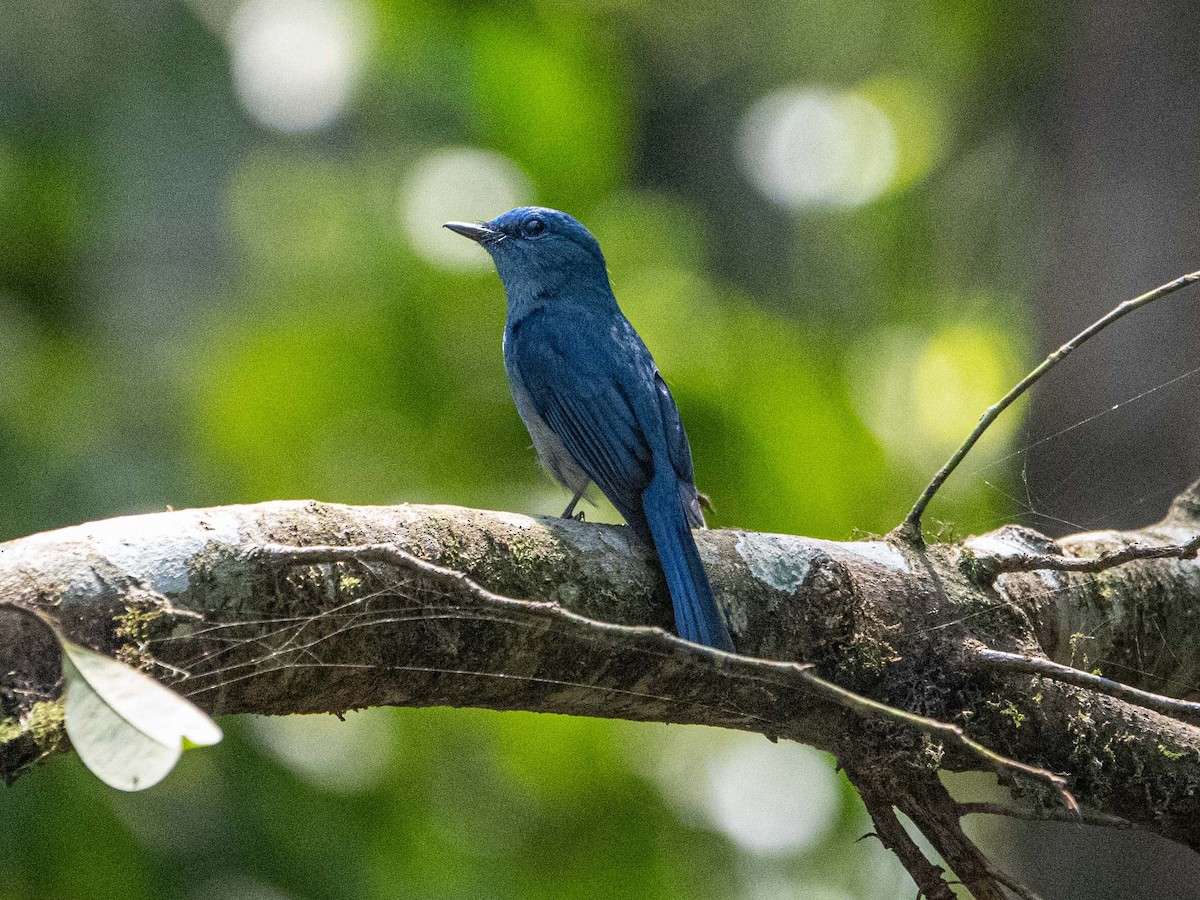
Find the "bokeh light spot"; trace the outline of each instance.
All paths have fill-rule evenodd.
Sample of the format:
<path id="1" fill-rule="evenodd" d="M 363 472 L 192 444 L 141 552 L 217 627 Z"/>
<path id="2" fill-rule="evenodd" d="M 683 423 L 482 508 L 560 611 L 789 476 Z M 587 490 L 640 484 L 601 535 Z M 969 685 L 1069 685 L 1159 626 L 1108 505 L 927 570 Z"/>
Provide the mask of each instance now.
<path id="1" fill-rule="evenodd" d="M 819 88 L 785 88 L 765 96 L 752 107 L 742 123 L 740 140 L 741 160 L 749 179 L 768 199 L 791 210 L 806 207 L 854 207 L 875 199 L 889 187 L 896 173 L 898 162 L 897 137 L 890 118 L 874 102 L 854 92 L 835 93 Z"/>
<path id="2" fill-rule="evenodd" d="M 929 336 L 908 328 L 888 328 L 869 334 L 850 355 L 855 404 L 864 421 L 890 454 L 921 471 L 929 470 L 957 447 L 978 421 L 985 409 L 1001 397 L 1019 376 L 1021 357 L 1006 334 L 984 324 L 950 326 Z M 978 459 L 997 453 L 1020 420 L 1018 414 L 1000 417 L 973 455 Z"/>
<path id="3" fill-rule="evenodd" d="M 513 162 L 499 154 L 478 148 L 452 147 L 439 149 L 423 158 L 414 165 L 402 187 L 397 213 L 415 251 L 428 262 L 443 269 L 464 270 L 491 267 L 490 258 L 479 246 L 441 227 L 448 220 L 471 221 L 489 220 L 511 208 L 531 203 L 531 187 L 529 179 Z"/>
<path id="4" fill-rule="evenodd" d="M 660 732 L 661 745 L 647 774 L 657 782 L 667 799 L 687 821 L 697 824 L 705 821 L 747 852 L 766 858 L 804 851 L 822 839 L 841 817 L 841 785 L 829 757 L 810 747 L 788 743 L 771 744 L 757 735 L 729 734 L 710 729 L 691 729 Z"/>
<path id="5" fill-rule="evenodd" d="M 828 758 L 811 748 L 795 744 L 770 744 L 756 736 L 737 740 L 725 752 L 709 760 L 706 804 L 711 822 L 746 851 L 760 855 L 790 854 L 804 850 L 819 841 L 835 823 L 840 813 L 840 793 L 837 778 Z"/>
<path id="6" fill-rule="evenodd" d="M 320 129 L 335 120 L 344 110 L 356 86 L 364 61 L 368 29 L 364 10 L 348 0 L 246 0 L 233 15 L 229 32 L 235 90 L 247 113 L 262 126 L 284 132 L 305 132 Z"/>
<path id="7" fill-rule="evenodd" d="M 858 85 L 855 90 L 857 94 L 867 99 L 885 113 L 895 129 L 897 156 L 896 172 L 889 190 L 895 191 L 915 183 L 941 162 L 949 140 L 948 116 L 943 98 L 929 83 L 901 76 L 886 76 Z"/>
<path id="8" fill-rule="evenodd" d="M 272 885 L 263 882 L 244 874 L 222 874 L 200 884 L 188 896 L 190 900 L 292 900 L 293 896 Z"/>
<path id="9" fill-rule="evenodd" d="M 246 718 L 254 742 L 299 777 L 317 787 L 339 794 L 357 793 L 375 787 L 393 760 L 395 718 L 387 708 L 374 708 L 347 713 L 343 721 L 331 715 L 255 716 Z"/>

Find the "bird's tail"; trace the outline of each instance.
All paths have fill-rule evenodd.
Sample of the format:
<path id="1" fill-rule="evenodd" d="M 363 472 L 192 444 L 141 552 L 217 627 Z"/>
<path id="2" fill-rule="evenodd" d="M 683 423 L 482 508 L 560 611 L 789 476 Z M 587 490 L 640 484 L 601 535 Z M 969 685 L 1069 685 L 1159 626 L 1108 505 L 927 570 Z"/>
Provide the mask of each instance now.
<path id="1" fill-rule="evenodd" d="M 725 620 L 715 601 L 686 517 L 677 479 L 673 470 L 657 474 L 643 495 L 643 510 L 668 586 L 673 603 L 677 630 L 680 636 L 689 641 L 732 652 L 734 648 Z"/>

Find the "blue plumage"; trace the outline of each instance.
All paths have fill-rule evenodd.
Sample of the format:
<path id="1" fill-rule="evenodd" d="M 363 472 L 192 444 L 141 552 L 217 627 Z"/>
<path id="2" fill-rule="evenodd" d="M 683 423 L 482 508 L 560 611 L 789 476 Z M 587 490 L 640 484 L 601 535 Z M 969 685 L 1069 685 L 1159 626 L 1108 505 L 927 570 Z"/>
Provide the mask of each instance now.
<path id="1" fill-rule="evenodd" d="M 601 489 L 645 544 L 655 549 L 672 595 L 678 633 L 687 640 L 726 650 L 734 650 L 725 619 L 717 607 L 690 530 L 704 525 L 687 437 L 673 399 L 647 348 L 620 310 L 610 286 L 604 257 L 596 240 L 577 220 L 562 212 L 536 207 L 521 207 L 484 224 L 447 223 L 447 227 L 482 244 L 491 254 L 507 292 L 508 314 L 504 337 L 505 366 L 516 405 L 542 462 L 554 478 L 574 495 L 567 515 L 592 481 Z"/>

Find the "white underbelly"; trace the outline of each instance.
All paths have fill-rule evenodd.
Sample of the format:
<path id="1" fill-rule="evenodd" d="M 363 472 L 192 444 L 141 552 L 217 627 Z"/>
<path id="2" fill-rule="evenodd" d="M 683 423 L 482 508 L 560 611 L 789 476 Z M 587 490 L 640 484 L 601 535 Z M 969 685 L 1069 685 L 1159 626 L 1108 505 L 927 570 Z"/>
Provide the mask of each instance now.
<path id="1" fill-rule="evenodd" d="M 513 398 L 519 414 L 529 433 L 541 464 L 558 483 L 574 494 L 583 491 L 591 479 L 577 464 L 563 443 L 536 411 L 516 368 L 506 366 Z"/>

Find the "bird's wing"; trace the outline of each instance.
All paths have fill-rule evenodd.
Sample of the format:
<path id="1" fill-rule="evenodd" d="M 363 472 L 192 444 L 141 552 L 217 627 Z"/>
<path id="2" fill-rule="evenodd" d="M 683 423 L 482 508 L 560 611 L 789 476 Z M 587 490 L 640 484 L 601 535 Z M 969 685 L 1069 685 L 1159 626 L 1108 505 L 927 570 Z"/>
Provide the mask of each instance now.
<path id="1" fill-rule="evenodd" d="M 659 372 L 655 370 L 654 376 L 658 403 L 658 409 L 664 432 L 670 461 L 678 478 L 680 495 L 690 525 L 697 527 L 705 526 L 699 495 L 695 485 L 693 462 L 689 442 L 678 409 L 667 385 Z"/>
<path id="2" fill-rule="evenodd" d="M 644 433 L 634 403 L 651 399 L 647 395 L 640 399 L 635 385 L 627 391 L 626 382 L 641 375 L 628 366 L 631 360 L 607 351 L 612 348 L 576 347 L 570 335 L 552 328 L 537 328 L 537 334 L 524 334 L 511 350 L 532 404 L 576 461 L 634 527 L 642 526 L 641 495 L 653 476 L 652 451 Z"/>
<path id="3" fill-rule="evenodd" d="M 678 409 L 667 385 L 661 375 L 655 370 L 655 386 L 657 391 L 659 411 L 662 421 L 671 463 L 680 479 L 690 484 L 695 481 L 692 457 L 688 440 Z"/>

